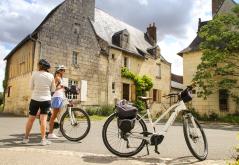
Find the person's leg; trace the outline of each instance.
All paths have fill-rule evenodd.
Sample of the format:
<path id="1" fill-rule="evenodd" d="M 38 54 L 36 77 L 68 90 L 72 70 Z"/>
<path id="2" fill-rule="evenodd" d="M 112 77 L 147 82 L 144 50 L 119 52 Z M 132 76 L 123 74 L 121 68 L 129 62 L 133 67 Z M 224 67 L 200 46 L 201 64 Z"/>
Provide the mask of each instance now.
<path id="1" fill-rule="evenodd" d="M 42 139 L 45 139 L 46 137 L 46 125 L 47 115 L 45 114 L 41 114 L 40 117 L 41 126 L 40 127 L 41 135 Z"/>
<path id="2" fill-rule="evenodd" d="M 49 124 L 49 134 L 52 134 L 54 129 L 54 122 L 59 112 L 59 109 L 53 109 Z"/>
<path id="3" fill-rule="evenodd" d="M 29 115 L 26 126 L 25 131 L 25 137 L 23 138 L 28 139 L 29 137 L 29 135 L 32 128 L 33 124 L 35 120 L 35 116 Z"/>
<path id="4" fill-rule="evenodd" d="M 29 139 L 29 136 L 34 122 L 36 117 L 37 111 L 38 113 L 39 106 L 37 101 L 33 100 L 30 101 L 29 110 L 29 115 L 25 128 L 25 134 L 24 139 Z M 28 141 L 29 140 L 25 140 L 24 142 L 23 140 L 23 143 L 27 143 Z"/>

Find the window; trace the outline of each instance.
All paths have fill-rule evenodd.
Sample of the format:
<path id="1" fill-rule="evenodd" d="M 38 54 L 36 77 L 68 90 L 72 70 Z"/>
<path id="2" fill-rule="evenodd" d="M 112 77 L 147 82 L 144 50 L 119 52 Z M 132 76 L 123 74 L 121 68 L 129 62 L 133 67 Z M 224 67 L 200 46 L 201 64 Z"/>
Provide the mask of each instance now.
<path id="1" fill-rule="evenodd" d="M 78 64 L 77 60 L 78 62 L 78 52 L 73 51 L 72 58 L 72 63 L 73 65 L 77 65 Z"/>
<path id="2" fill-rule="evenodd" d="M 151 97 L 153 97 L 153 101 L 159 103 L 161 103 L 161 91 L 157 89 L 153 89 L 150 93 L 151 93 L 150 96 Z"/>
<path id="3" fill-rule="evenodd" d="M 158 91 L 155 89 L 153 89 L 153 101 L 157 101 L 157 95 Z"/>
<path id="4" fill-rule="evenodd" d="M 128 57 L 124 57 L 123 60 L 123 67 L 125 67 L 129 69 L 129 63 L 130 65 L 129 61 L 129 58 Z"/>
<path id="5" fill-rule="evenodd" d="M 12 96 L 11 95 L 11 86 L 9 86 L 8 89 L 8 97 Z"/>
<path id="6" fill-rule="evenodd" d="M 115 82 L 112 82 L 112 93 L 115 93 Z"/>
<path id="7" fill-rule="evenodd" d="M 228 101 L 229 95 L 228 90 L 222 89 L 220 89 L 219 92 L 219 107 L 221 111 L 228 111 Z"/>
<path id="8" fill-rule="evenodd" d="M 112 54 L 112 59 L 115 60 L 115 54 Z"/>
<path id="9" fill-rule="evenodd" d="M 72 80 L 69 79 L 68 84 L 69 89 L 72 85 L 74 85 L 78 86 L 78 81 Z M 68 94 L 67 97 L 69 99 L 77 99 L 78 97 L 78 95 L 76 94 Z"/>
<path id="10" fill-rule="evenodd" d="M 161 78 L 161 64 L 157 64 L 157 77 L 156 75 L 157 78 Z"/>

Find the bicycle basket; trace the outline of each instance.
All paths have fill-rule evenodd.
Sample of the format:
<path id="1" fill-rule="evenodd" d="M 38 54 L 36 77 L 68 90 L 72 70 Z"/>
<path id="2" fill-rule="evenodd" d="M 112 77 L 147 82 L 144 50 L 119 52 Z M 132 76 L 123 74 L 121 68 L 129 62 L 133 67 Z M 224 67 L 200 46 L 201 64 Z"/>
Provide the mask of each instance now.
<path id="1" fill-rule="evenodd" d="M 192 95 L 190 90 L 186 89 L 182 91 L 180 95 L 181 99 L 186 103 L 192 100 Z"/>

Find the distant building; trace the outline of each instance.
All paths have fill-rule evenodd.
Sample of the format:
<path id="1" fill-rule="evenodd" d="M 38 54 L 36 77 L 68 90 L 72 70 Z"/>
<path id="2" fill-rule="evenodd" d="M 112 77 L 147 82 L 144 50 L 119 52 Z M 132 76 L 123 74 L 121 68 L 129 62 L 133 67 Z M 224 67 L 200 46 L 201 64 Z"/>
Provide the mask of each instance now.
<path id="1" fill-rule="evenodd" d="M 239 108 L 239 105 L 236 105 L 236 104 L 229 95 L 228 95 L 226 90 L 219 90 L 218 92 L 209 96 L 207 100 L 205 100 L 202 98 L 195 97 L 192 102 L 192 107 L 194 107 L 199 113 L 204 114 L 216 113 L 220 115 L 224 115 L 225 114 L 238 112 Z M 184 67 L 183 76 L 184 74 L 183 84 L 186 85 L 190 84 L 196 72 L 197 68 L 197 67 L 201 62 L 202 53 L 199 48 L 199 47 L 201 40 L 198 34 L 196 37 L 189 46 L 177 54 L 184 58 L 183 59 L 183 69 Z M 231 12 L 231 10 L 236 4 L 237 3 L 232 0 L 212 0 L 212 16 L 214 16 L 219 13 L 226 12 Z M 199 20 L 198 27 L 198 31 L 199 33 L 200 28 L 207 24 L 209 22 L 207 21 L 202 22 L 200 18 Z M 193 92 L 196 93 L 196 91 Z"/>
<path id="2" fill-rule="evenodd" d="M 121 68 L 126 67 L 131 71 L 140 75 L 147 75 L 152 78 L 154 84 L 153 88 L 148 94 L 153 97 L 154 104 L 152 108 L 157 109 L 162 99 L 162 95 L 170 92 L 171 73 L 171 64 L 164 59 L 160 54 L 160 50 L 157 44 L 157 30 L 155 24 L 150 25 L 145 33 L 115 18 L 101 10 L 95 8 L 95 0 L 66 0 L 48 14 L 41 24 L 29 35 L 18 44 L 5 58 L 7 62 L 6 67 L 6 78 L 7 82 L 5 90 L 5 104 L 4 111 L 27 115 L 28 110 L 28 106 L 31 96 L 31 92 L 29 83 L 32 72 L 37 69 L 37 64 L 39 59 L 44 58 L 48 60 L 53 66 L 50 72 L 54 73 L 54 67 L 59 64 L 63 64 L 69 68 L 66 72 L 65 77 L 69 78 L 69 85 L 76 84 L 84 88 L 79 95 L 67 96 L 72 99 L 80 99 L 82 106 L 97 106 L 107 104 L 113 104 L 118 100 L 123 98 L 131 101 L 135 101 L 135 86 L 133 82 L 127 79 L 121 77 Z"/>

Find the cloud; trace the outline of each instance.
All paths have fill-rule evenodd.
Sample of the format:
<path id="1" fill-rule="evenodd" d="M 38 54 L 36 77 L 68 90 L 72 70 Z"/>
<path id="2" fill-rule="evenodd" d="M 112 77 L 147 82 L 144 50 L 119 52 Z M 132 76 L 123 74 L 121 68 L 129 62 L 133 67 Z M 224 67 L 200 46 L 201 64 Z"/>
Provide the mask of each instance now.
<path id="1" fill-rule="evenodd" d="M 0 42 L 8 43 L 12 44 L 16 44 L 35 29 L 40 23 L 50 10 L 53 8 L 63 0 L 56 0 L 52 1 L 44 0 L 35 0 L 31 1 L 19 0 L 1 0 L 0 3 L 0 31 L 1 33 L 0 38 Z"/>
<path id="2" fill-rule="evenodd" d="M 191 18 L 194 1 L 190 0 L 179 1 L 177 0 L 129 0 L 131 1 L 125 0 L 99 0 L 95 2 L 97 6 L 102 9 L 114 16 L 126 22 L 127 23 L 136 27 L 143 31 L 146 31 L 146 27 L 151 23 L 155 22 L 158 29 L 158 39 L 161 40 L 167 35 L 171 34 L 177 37 L 187 37 L 184 35 Z"/>
<path id="3" fill-rule="evenodd" d="M 151 23 L 155 22 L 158 30 L 158 42 L 163 56 L 169 61 L 173 63 L 172 67 L 172 71 L 177 74 L 182 74 L 182 59 L 175 54 L 187 46 L 194 38 L 196 34 L 198 19 L 200 17 L 204 20 L 210 20 L 211 0 L 185 0 L 181 1 L 177 0 L 96 0 L 96 6 L 112 15 L 129 24 L 136 27 L 142 31 L 146 31 L 147 26 Z M 48 13 L 64 0 L 0 0 L 0 54 L 1 64 L 0 71 L 1 74 L 0 83 L 3 78 L 5 65 L 2 60 L 12 48 L 37 27 Z"/>

